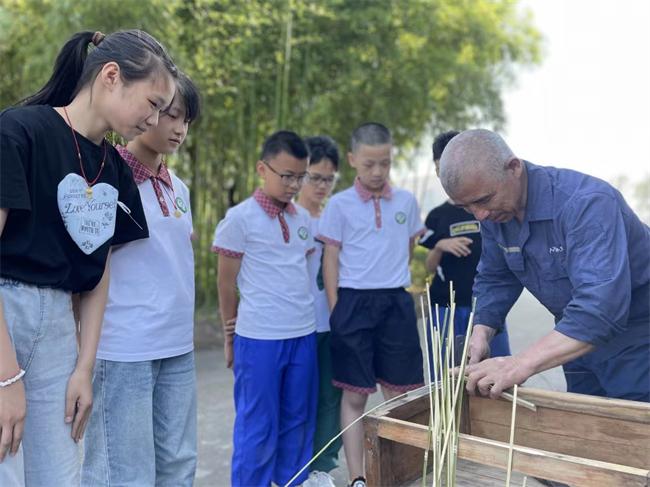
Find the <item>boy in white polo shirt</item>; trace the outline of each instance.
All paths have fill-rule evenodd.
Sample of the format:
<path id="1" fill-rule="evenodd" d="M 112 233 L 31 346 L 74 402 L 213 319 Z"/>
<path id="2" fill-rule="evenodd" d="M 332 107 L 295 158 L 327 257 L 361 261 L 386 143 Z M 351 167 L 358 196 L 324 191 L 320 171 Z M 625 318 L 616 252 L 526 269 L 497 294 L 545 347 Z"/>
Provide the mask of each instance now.
<path id="1" fill-rule="evenodd" d="M 280 131 L 270 136 L 264 143 L 257 170 L 264 183 L 252 196 L 230 210 L 216 228 L 213 249 L 218 255 L 218 288 L 221 318 L 224 325 L 235 321 L 235 336 L 225 341 L 226 363 L 234 368 L 235 381 L 234 390 L 236 414 L 233 436 L 233 452 L 230 483 L 235 486 L 254 486 L 285 485 L 311 458 L 316 415 L 318 385 L 315 317 L 306 260 L 307 254 L 314 250 L 314 242 L 310 234 L 310 219 L 308 213 L 291 202 L 305 178 L 308 164 L 308 150 L 303 140 L 294 132 Z M 292 485 L 300 484 L 308 477 L 305 471 Z"/>
<path id="2" fill-rule="evenodd" d="M 186 185 L 165 167 L 164 156 L 175 152 L 185 139 L 189 124 L 198 116 L 200 105 L 199 91 L 188 77 L 179 72 L 176 94 L 172 103 L 160 116 L 158 125 L 117 149 L 131 169 L 140 194 L 149 229 L 150 238 L 129 243 L 114 249 L 110 263 L 110 286 L 93 379 L 94 404 L 84 444 L 85 455 L 82 471 L 82 486 L 113 485 L 127 486 L 160 485 L 191 486 L 195 475 L 197 450 L 196 389 L 193 347 L 194 305 L 194 260 L 191 240 L 192 226 L 189 191 Z"/>
<path id="3" fill-rule="evenodd" d="M 365 123 L 353 131 L 348 159 L 358 175 L 352 187 L 333 196 L 326 207 L 319 226 L 319 239 L 325 242 L 323 269 L 326 290 L 331 310 L 331 344 L 334 385 L 343 389 L 341 408 L 341 427 L 345 428 L 363 413 L 368 395 L 376 391 L 376 383 L 380 383 L 386 400 L 423 384 L 422 358 L 413 300 L 404 288 L 410 285 L 409 263 L 415 240 L 425 231 L 415 197 L 407 191 L 390 187 L 389 176 L 392 159 L 392 138 L 389 130 L 379 123 Z M 365 487 L 362 425 L 358 423 L 342 436 L 352 487 Z"/>

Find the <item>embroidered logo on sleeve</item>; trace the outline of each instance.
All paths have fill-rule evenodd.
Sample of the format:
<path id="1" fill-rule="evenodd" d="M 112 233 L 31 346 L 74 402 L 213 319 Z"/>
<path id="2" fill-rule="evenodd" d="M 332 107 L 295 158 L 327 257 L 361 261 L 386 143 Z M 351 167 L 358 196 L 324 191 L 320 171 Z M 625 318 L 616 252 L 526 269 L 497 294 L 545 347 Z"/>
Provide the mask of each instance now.
<path id="1" fill-rule="evenodd" d="M 309 234 L 309 232 L 307 228 L 303 226 L 300 226 L 297 232 L 299 237 L 303 240 L 305 240 L 308 238 Z"/>
<path id="2" fill-rule="evenodd" d="M 400 211 L 395 214 L 395 221 L 399 224 L 401 225 L 405 223 L 407 219 L 407 217 L 405 213 Z"/>
<path id="3" fill-rule="evenodd" d="M 452 224 L 449 226 L 450 237 L 455 237 L 468 234 L 475 234 L 480 233 L 480 222 L 476 220 L 471 221 L 465 221 Z"/>
<path id="4" fill-rule="evenodd" d="M 106 183 L 99 183 L 94 185 L 90 198 L 86 192 L 88 185 L 82 177 L 71 172 L 59 183 L 57 191 L 57 203 L 65 227 L 73 240 L 87 256 L 100 247 L 114 235 L 116 211 L 118 200 L 118 190 Z"/>

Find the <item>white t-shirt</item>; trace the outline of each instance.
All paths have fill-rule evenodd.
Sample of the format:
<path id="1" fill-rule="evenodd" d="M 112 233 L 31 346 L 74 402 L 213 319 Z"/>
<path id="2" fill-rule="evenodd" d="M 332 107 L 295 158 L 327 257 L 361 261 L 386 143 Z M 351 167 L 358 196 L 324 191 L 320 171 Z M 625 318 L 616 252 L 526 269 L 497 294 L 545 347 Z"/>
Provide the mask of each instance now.
<path id="1" fill-rule="evenodd" d="M 307 335 L 315 331 L 315 318 L 306 257 L 314 248 L 314 241 L 310 234 L 309 214 L 303 208 L 296 206 L 295 215 L 285 210 L 283 214 L 289 229 L 289 242 L 285 242 L 278 216 L 271 217 L 255 197 L 267 198 L 258 189 L 255 194 L 236 206 L 228 210 L 225 217 L 217 226 L 213 243 L 214 252 L 242 259 L 237 281 L 240 297 L 237 313 L 236 332 L 240 336 L 256 339 L 288 339 Z"/>
<path id="2" fill-rule="evenodd" d="M 319 222 L 319 239 L 323 241 L 340 247 L 339 262 L 339 287 L 359 289 L 379 289 L 407 287 L 411 284 L 409 265 L 409 241 L 425 232 L 415 197 L 410 192 L 401 189 L 386 187 L 382 198 L 372 198 L 356 180 L 355 185 L 331 197 Z"/>
<path id="3" fill-rule="evenodd" d="M 314 300 L 314 304 L 316 323 L 316 331 L 320 333 L 330 331 L 329 319 L 330 315 L 326 292 L 325 291 L 322 271 L 323 243 L 314 239 L 315 247 L 315 251 L 308 255 L 307 259 L 311 286 L 311 290 Z M 314 236 L 318 235 L 318 229 L 319 217 L 310 217 L 311 223 L 311 234 Z"/>
<path id="4" fill-rule="evenodd" d="M 98 359 L 127 362 L 153 360 L 181 355 L 193 351 L 194 302 L 195 298 L 194 277 L 194 260 L 191 240 L 192 224 L 189 189 L 179 178 L 170 173 L 173 185 L 173 193 L 166 187 L 162 192 L 170 212 L 170 216 L 164 216 L 150 180 L 146 180 L 138 185 L 149 231 L 150 237 L 113 248 L 110 264 L 110 283 L 108 299 L 97 355 Z M 181 212 L 180 218 L 174 217 L 174 203 Z"/>

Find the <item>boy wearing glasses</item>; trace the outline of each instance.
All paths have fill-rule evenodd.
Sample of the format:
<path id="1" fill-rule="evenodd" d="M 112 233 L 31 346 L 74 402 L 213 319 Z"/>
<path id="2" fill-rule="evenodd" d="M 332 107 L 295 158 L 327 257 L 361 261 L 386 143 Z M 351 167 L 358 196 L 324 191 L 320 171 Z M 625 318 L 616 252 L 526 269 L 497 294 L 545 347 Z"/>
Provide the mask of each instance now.
<path id="1" fill-rule="evenodd" d="M 318 381 L 314 307 L 310 287 L 306 258 L 314 249 L 308 212 L 290 202 L 298 192 L 305 177 L 308 163 L 308 150 L 302 139 L 293 132 L 281 131 L 273 134 L 265 142 L 256 169 L 264 184 L 252 196 L 229 210 L 216 229 L 212 250 L 218 254 L 218 289 L 221 317 L 226 332 L 225 351 L 227 366 L 234 369 L 234 392 L 236 416 L 233 435 L 233 452 L 230 483 L 235 486 L 251 486 L 284 485 L 311 459 L 315 424 Z M 307 477 L 307 471 L 297 478 L 294 485 L 302 483 Z"/>
<path id="2" fill-rule="evenodd" d="M 331 312 L 331 347 L 334 385 L 342 389 L 341 427 L 345 428 L 363 414 L 368 395 L 376 391 L 376 383 L 381 384 L 384 397 L 388 399 L 423 385 L 423 366 L 413 299 L 404 288 L 410 285 L 409 262 L 415 240 L 424 232 L 417 203 L 411 192 L 391 187 L 389 177 L 392 158 L 392 138 L 389 130 L 379 123 L 366 123 L 353 131 L 348 159 L 358 175 L 352 187 L 333 196 L 326 207 L 319 225 L 319 239 L 325 242 L 323 266 L 325 286 Z M 362 423 L 358 423 L 343 434 L 343 443 L 352 487 L 365 487 Z"/>
<path id="3" fill-rule="evenodd" d="M 340 431 L 340 410 L 341 390 L 332 385 L 332 372 L 330 343 L 329 309 L 322 276 L 322 263 L 323 243 L 315 240 L 316 251 L 308 257 L 309 274 L 316 316 L 316 323 L 318 350 L 319 386 L 316 428 L 313 449 L 316 454 Z M 330 194 L 338 178 L 339 153 L 335 142 L 326 135 L 306 138 L 310 156 L 307 177 L 305 183 L 301 189 L 297 202 L 310 213 L 311 221 L 312 236 L 318 234 L 318 224 L 325 200 Z M 310 466 L 310 477 L 302 486 L 307 487 L 335 487 L 329 472 L 338 466 L 338 455 L 341 445 L 340 438 L 327 448 Z"/>

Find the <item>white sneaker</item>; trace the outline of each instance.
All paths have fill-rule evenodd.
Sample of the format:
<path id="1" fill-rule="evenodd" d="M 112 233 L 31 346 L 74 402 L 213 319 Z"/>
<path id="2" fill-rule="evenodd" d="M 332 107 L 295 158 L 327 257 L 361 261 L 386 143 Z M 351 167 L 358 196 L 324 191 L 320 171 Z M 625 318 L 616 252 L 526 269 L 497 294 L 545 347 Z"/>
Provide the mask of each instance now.
<path id="1" fill-rule="evenodd" d="M 309 478 L 301 485 L 304 487 L 336 487 L 333 480 L 333 477 L 328 474 L 328 473 L 320 471 L 312 471 L 309 476 Z"/>
<path id="2" fill-rule="evenodd" d="M 354 479 L 350 485 L 350 487 L 366 487 L 366 479 L 363 477 L 358 477 Z"/>

